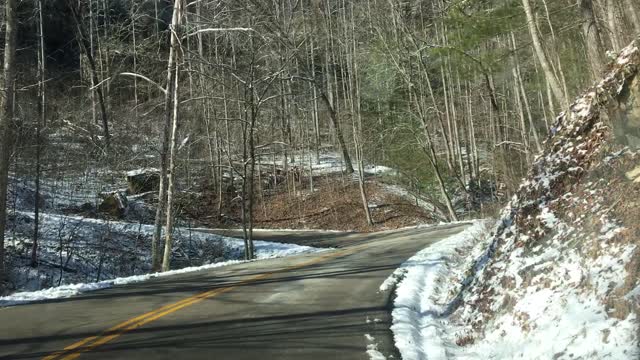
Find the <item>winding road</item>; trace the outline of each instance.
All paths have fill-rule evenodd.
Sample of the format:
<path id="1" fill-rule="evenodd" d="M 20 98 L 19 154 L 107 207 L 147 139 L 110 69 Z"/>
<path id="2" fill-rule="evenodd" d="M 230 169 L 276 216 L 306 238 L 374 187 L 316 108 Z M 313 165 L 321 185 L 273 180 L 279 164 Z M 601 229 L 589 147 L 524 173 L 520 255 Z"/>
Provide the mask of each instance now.
<path id="1" fill-rule="evenodd" d="M 367 346 L 374 344 L 389 359 L 399 359 L 390 330 L 392 291 L 379 292 L 379 286 L 402 262 L 429 245 L 463 230 L 466 225 L 450 225 L 433 228 L 390 231 L 369 234 L 314 232 L 256 232 L 256 239 L 335 248 L 319 253 L 246 263 L 150 280 L 145 282 L 92 292 L 71 298 L 12 307 L 0 308 L 0 359 L 187 359 L 368 359 Z"/>

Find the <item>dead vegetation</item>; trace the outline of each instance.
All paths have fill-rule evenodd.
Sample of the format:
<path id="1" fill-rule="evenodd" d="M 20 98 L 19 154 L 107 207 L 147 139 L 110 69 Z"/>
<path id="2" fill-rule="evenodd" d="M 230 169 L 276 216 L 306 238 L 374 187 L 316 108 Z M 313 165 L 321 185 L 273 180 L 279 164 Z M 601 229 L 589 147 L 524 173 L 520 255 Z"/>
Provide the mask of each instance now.
<path id="1" fill-rule="evenodd" d="M 308 177 L 295 180 L 295 186 L 290 182 L 283 182 L 271 191 L 258 197 L 255 208 L 255 227 L 275 229 L 313 229 L 355 231 L 374 231 L 399 228 L 435 222 L 431 214 L 410 201 L 404 198 L 386 191 L 383 185 L 373 178 L 366 182 L 367 192 L 370 196 L 369 206 L 374 222 L 373 226 L 367 225 L 357 182 L 352 181 L 350 177 L 345 177 L 340 174 L 314 177 L 313 191 L 311 191 Z M 215 215 L 218 199 L 216 194 L 204 191 L 202 197 L 193 197 L 184 203 L 183 210 L 190 218 L 199 219 L 203 226 L 229 228 L 241 226 L 240 199 L 231 191 L 223 193 L 224 206 L 219 217 Z"/>

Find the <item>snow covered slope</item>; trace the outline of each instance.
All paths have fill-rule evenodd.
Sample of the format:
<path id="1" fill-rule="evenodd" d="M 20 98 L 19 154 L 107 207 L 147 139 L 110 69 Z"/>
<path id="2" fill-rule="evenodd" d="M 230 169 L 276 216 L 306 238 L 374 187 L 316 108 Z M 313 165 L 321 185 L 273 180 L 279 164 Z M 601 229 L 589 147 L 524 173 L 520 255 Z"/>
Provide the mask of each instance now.
<path id="1" fill-rule="evenodd" d="M 243 257 L 244 245 L 242 240 L 220 236 L 189 228 L 177 227 L 174 233 L 174 250 L 172 265 L 177 270 L 161 274 L 151 274 L 150 241 L 153 231 L 153 225 L 149 225 L 54 214 L 40 214 L 39 266 L 35 269 L 29 266 L 33 213 L 17 212 L 10 217 L 13 229 L 7 240 L 11 273 L 10 277 L 18 293 L 5 297 L 0 297 L 0 306 L 30 301 L 70 296 L 82 292 L 130 282 L 137 282 L 153 277 L 220 266 L 236 262 Z M 279 257 L 321 251 L 315 248 L 283 243 L 255 241 L 256 257 L 260 259 Z"/>
<path id="2" fill-rule="evenodd" d="M 640 164 L 640 151 L 616 142 L 613 129 L 620 118 L 628 121 L 640 110 L 640 39 L 622 51 L 605 78 L 574 103 L 569 111 L 560 115 L 554 128 L 555 136 L 548 139 L 543 153 L 537 157 L 528 176 L 503 213 L 487 243 L 485 254 L 470 261 L 454 257 L 446 259 L 448 272 L 427 272 L 429 286 L 399 285 L 394 313 L 396 342 L 405 359 L 634 359 L 640 358 L 638 315 L 640 308 L 640 182 L 634 175 Z M 457 284 L 447 281 L 452 274 L 470 274 L 458 277 Z"/>

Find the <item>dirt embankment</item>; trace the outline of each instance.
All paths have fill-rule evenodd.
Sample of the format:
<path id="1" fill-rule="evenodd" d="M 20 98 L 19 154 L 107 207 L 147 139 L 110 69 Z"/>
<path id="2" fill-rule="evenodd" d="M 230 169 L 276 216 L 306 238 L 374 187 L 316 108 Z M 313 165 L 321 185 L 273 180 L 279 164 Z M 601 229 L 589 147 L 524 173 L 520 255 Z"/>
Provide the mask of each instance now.
<path id="1" fill-rule="evenodd" d="M 315 178 L 312 192 L 307 179 L 296 183 L 295 188 L 285 183 L 261 196 L 257 196 L 255 207 L 255 228 L 284 229 L 312 229 L 354 231 L 376 231 L 436 222 L 431 214 L 408 199 L 390 192 L 372 176 L 366 181 L 366 190 L 369 200 L 369 206 L 374 222 L 374 226 L 368 226 L 358 184 L 349 177 L 334 174 Z M 222 216 L 218 217 L 214 215 L 218 201 L 215 195 L 205 193 L 205 196 L 192 200 L 184 208 L 189 217 L 200 220 L 204 226 L 211 227 L 235 228 L 241 224 L 240 198 L 226 194 L 223 204 Z"/>

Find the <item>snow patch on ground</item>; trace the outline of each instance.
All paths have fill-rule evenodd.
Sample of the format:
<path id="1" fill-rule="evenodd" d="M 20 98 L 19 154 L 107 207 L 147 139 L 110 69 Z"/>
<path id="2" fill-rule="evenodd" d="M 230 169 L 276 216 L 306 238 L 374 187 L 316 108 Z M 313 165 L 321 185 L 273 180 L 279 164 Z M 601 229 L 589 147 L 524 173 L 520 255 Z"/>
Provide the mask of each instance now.
<path id="1" fill-rule="evenodd" d="M 190 267 L 164 272 L 153 273 L 123 277 L 91 283 L 82 283 L 66 285 L 42 290 L 27 292 L 19 292 L 8 296 L 0 297 L 0 307 L 27 303 L 37 301 L 66 298 L 83 293 L 108 288 L 117 285 L 124 285 L 142 282 L 150 279 L 206 270 L 236 264 L 245 263 L 251 261 L 233 260 L 199 266 Z M 326 249 L 318 249 L 309 247 L 290 244 L 275 243 L 262 241 L 255 241 L 257 260 L 264 259 L 296 255 L 305 253 L 326 251 Z"/>
<path id="2" fill-rule="evenodd" d="M 16 211 L 10 219 L 13 229 L 8 235 L 6 242 L 9 258 L 12 263 L 10 277 L 17 291 L 12 295 L 0 297 L 0 306 L 40 300 L 68 297 L 83 292 L 101 289 L 110 286 L 142 281 L 155 277 L 202 270 L 238 263 L 244 252 L 244 240 L 215 235 L 191 228 L 177 227 L 174 233 L 174 246 L 171 265 L 178 270 L 157 274 L 151 274 L 150 243 L 154 227 L 149 225 L 54 214 L 40 214 L 39 266 L 35 269 L 28 266 L 33 217 L 33 213 Z M 291 244 L 261 241 L 254 241 L 257 260 L 317 252 L 327 250 Z"/>
<path id="3" fill-rule="evenodd" d="M 395 270 L 394 271 L 380 286 L 379 289 L 380 292 L 384 292 L 390 290 L 394 286 L 403 278 L 407 271 L 407 267 L 404 267 L 404 262 L 400 267 Z"/>
<path id="4" fill-rule="evenodd" d="M 411 264 L 409 262 L 405 262 L 398 267 L 380 286 L 379 289 L 380 292 L 384 292 L 389 290 L 393 288 L 398 282 L 402 280 Z M 475 223 L 471 221 L 456 221 L 452 222 L 447 222 L 449 223 L 441 222 L 435 225 L 433 224 L 426 224 L 415 226 L 407 227 L 402 229 L 413 229 L 420 228 L 418 229 L 434 228 L 442 226 L 462 225 L 463 224 L 474 225 Z"/>
<path id="5" fill-rule="evenodd" d="M 404 276 L 396 288 L 396 297 L 392 313 L 393 321 L 392 329 L 396 346 L 404 359 L 420 360 L 425 359 L 447 359 L 447 345 L 439 335 L 444 330 L 441 322 L 446 314 L 446 306 L 439 302 L 440 293 L 447 278 L 453 272 L 461 269 L 454 270 L 453 266 L 462 260 L 464 253 L 473 249 L 472 254 L 478 255 L 482 250 L 484 246 L 476 246 L 486 232 L 486 221 L 477 221 L 462 232 L 441 241 L 419 252 L 402 264 L 401 268 L 404 269 Z M 466 259 L 473 258 L 467 255 Z"/>
<path id="6" fill-rule="evenodd" d="M 153 278 L 164 277 L 191 272 L 201 271 L 219 267 L 247 262 L 247 261 L 232 260 L 223 262 L 194 267 L 184 268 L 170 271 L 131 276 L 91 283 L 83 283 L 66 285 L 37 291 L 15 293 L 8 296 L 0 297 L 0 307 L 23 304 L 31 302 L 56 299 L 66 298 L 83 293 L 108 288 L 117 285 L 124 285 L 142 282 Z"/>
<path id="7" fill-rule="evenodd" d="M 378 345 L 375 341 L 375 338 L 369 334 L 365 334 L 365 337 L 368 343 L 367 346 L 367 351 L 366 351 L 368 355 L 371 360 L 386 360 L 386 358 L 378 349 Z"/>

